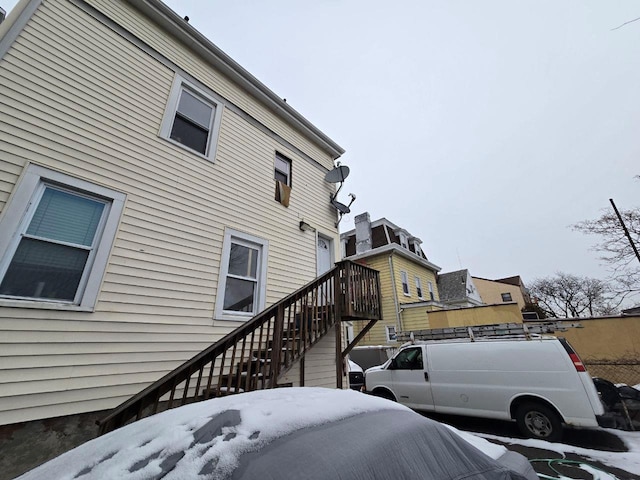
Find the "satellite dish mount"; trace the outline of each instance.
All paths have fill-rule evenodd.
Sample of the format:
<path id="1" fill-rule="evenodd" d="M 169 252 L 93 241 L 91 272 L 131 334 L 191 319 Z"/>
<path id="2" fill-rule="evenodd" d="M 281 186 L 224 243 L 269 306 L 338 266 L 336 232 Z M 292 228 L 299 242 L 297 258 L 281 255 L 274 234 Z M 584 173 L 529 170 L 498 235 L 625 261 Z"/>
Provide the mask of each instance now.
<path id="1" fill-rule="evenodd" d="M 344 214 L 350 213 L 350 207 L 357 197 L 355 195 L 350 193 L 349 196 L 351 199 L 350 203 L 346 205 L 337 201 L 337 197 L 343 186 L 344 180 L 348 177 L 350 170 L 348 166 L 342 165 L 337 161 L 336 167 L 325 174 L 325 180 L 329 183 L 340 183 L 340 184 L 335 194 L 330 195 L 330 202 L 337 210 L 339 217 L 335 224 L 336 228 L 339 224 Z"/>

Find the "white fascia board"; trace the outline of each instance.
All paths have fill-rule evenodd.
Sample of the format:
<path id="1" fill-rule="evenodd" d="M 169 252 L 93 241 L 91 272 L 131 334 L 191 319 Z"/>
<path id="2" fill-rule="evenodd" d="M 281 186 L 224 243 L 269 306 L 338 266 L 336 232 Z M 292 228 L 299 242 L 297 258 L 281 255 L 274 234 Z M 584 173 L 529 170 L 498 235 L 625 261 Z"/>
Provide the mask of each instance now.
<path id="1" fill-rule="evenodd" d="M 189 46 L 213 66 L 221 71 L 246 90 L 269 106 L 274 113 L 291 125 L 300 129 L 335 159 L 341 156 L 346 151 L 332 140 L 245 69 L 177 14 L 160 0 L 125 0 L 166 31 Z"/>
<path id="2" fill-rule="evenodd" d="M 437 273 L 442 268 L 420 257 L 408 250 L 396 244 L 386 244 L 388 245 L 381 246 L 363 253 L 354 255 L 344 258 L 344 260 L 349 260 L 353 261 L 392 252 L 401 256 L 415 263 L 425 267 Z"/>

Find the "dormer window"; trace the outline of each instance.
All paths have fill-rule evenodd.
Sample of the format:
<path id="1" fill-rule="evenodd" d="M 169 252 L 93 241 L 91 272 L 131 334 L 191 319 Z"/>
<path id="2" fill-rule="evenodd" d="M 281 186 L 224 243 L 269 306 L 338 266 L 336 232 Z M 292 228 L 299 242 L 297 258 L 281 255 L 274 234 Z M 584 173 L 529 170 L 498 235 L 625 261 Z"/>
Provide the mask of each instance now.
<path id="1" fill-rule="evenodd" d="M 408 249 L 408 241 L 406 233 L 400 232 L 399 235 L 400 244 L 403 248 Z"/>

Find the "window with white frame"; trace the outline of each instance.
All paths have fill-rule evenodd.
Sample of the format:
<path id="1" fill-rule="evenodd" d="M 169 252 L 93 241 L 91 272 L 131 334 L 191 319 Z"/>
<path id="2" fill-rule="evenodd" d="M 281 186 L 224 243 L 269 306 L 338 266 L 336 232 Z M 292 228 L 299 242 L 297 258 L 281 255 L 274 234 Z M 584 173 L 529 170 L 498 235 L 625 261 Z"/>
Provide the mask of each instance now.
<path id="1" fill-rule="evenodd" d="M 215 154 L 215 144 L 219 128 L 221 113 L 221 103 L 211 92 L 207 92 L 188 82 L 177 74 L 172 87 L 161 127 L 160 136 L 180 145 L 213 161 Z"/>
<path id="2" fill-rule="evenodd" d="M 434 301 L 435 299 L 434 293 L 433 284 L 432 282 L 428 281 L 428 285 L 429 297 L 431 301 Z"/>
<path id="3" fill-rule="evenodd" d="M 385 325 L 386 336 L 387 342 L 393 342 L 397 341 L 397 336 L 396 327 L 387 325 L 386 327 Z"/>
<path id="4" fill-rule="evenodd" d="M 416 276 L 415 279 L 416 290 L 418 298 L 422 299 L 423 297 L 423 293 L 422 288 L 421 281 L 420 277 Z"/>
<path id="5" fill-rule="evenodd" d="M 218 287 L 218 294 L 216 302 L 216 317 L 224 319 L 239 319 L 243 320 L 251 317 L 264 308 L 266 287 L 266 270 L 268 250 L 268 242 L 261 238 L 231 229 L 226 229 L 223 247 L 221 270 Z"/>
<path id="6" fill-rule="evenodd" d="M 291 186 L 291 176 L 292 164 L 291 160 L 276 152 L 275 161 L 274 177 L 276 181 L 279 181 L 288 186 Z"/>
<path id="7" fill-rule="evenodd" d="M 402 290 L 404 294 L 404 295 L 409 296 L 409 291 L 408 276 L 406 271 L 401 271 L 401 276 Z"/>
<path id="8" fill-rule="evenodd" d="M 401 246 L 406 249 L 408 249 L 408 241 L 407 236 L 405 233 L 401 232 L 399 234 L 399 238 Z"/>
<path id="9" fill-rule="evenodd" d="M 0 225 L 0 251 L 5 253 L 0 262 L 0 305 L 9 303 L 18 306 L 92 309 L 95 303 L 126 195 L 40 166 L 29 164 L 14 194 Z"/>

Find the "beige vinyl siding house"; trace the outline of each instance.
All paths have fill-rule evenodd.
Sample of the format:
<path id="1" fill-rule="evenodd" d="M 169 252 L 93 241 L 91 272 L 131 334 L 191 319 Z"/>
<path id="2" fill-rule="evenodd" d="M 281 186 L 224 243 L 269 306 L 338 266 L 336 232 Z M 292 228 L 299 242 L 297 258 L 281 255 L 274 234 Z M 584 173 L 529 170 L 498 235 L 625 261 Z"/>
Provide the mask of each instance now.
<path id="1" fill-rule="evenodd" d="M 56 0 L 22 0 L 0 28 L 0 212 L 0 230 L 25 214 L 29 179 L 65 189 L 105 202 L 109 211 L 89 281 L 80 301 L 52 301 L 0 293 L 0 425 L 104 409 L 117 405 L 244 322 L 251 315 L 215 314 L 224 309 L 221 274 L 230 259 L 223 254 L 229 243 L 247 245 L 260 256 L 254 309 L 268 306 L 317 276 L 316 236 L 320 234 L 332 240 L 333 258 L 337 258 L 336 210 L 327 201 L 336 188 L 322 179 L 343 150 L 159 2 Z M 193 92 L 213 108 L 205 155 L 184 146 L 162 133 L 163 122 L 171 124 L 175 112 L 169 108 L 176 87 Z M 335 346 L 329 362 L 323 354 L 310 355 L 305 364 L 307 385 L 335 385 Z M 291 160 L 292 189 L 288 208 L 275 200 L 274 164 L 277 152 Z M 1 266 L 10 265 L 13 251 L 9 247 L 19 230 L 6 232 Z M 297 228 L 302 218 L 316 229 L 315 235 Z"/>

